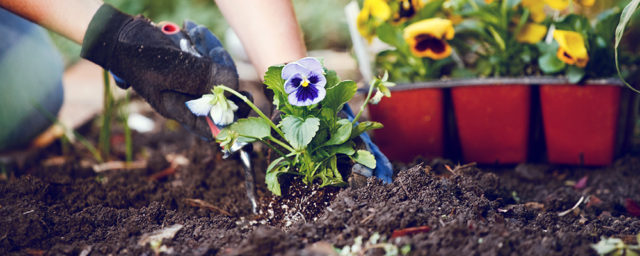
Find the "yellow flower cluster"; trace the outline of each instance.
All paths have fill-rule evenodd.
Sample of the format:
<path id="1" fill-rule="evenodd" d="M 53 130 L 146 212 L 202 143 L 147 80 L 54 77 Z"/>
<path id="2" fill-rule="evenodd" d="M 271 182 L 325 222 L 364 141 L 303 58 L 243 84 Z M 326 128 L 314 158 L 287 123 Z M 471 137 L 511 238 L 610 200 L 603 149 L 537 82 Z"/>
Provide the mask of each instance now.
<path id="1" fill-rule="evenodd" d="M 446 40 L 452 40 L 455 34 L 452 22 L 447 19 L 435 18 L 431 18 L 415 22 L 404 28 L 403 36 L 413 54 L 418 57 L 425 57 L 437 60 L 450 56 L 452 49 Z M 375 35 L 375 28 L 384 22 L 389 21 L 393 24 L 398 25 L 411 19 L 424 7 L 425 3 L 421 0 L 365 0 L 362 9 L 357 18 L 357 23 L 358 29 L 361 35 L 370 42 Z"/>
<path id="2" fill-rule="evenodd" d="M 363 7 L 357 17 L 357 27 L 360 34 L 366 39 L 370 42 L 375 35 L 375 28 L 381 24 L 389 19 L 391 15 L 391 9 L 385 0 L 365 0 Z"/>
<path id="3" fill-rule="evenodd" d="M 439 60 L 451 56 L 452 49 L 448 42 L 454 38 L 455 32 L 453 18 L 448 19 L 442 18 L 432 18 L 416 21 L 409 24 L 403 24 L 416 16 L 429 0 L 364 0 L 363 7 L 357 18 L 357 24 L 360 34 L 370 42 L 376 34 L 375 29 L 383 23 L 388 22 L 393 25 L 403 27 L 403 37 L 408 45 L 411 52 L 414 56 Z M 521 0 L 518 8 L 527 8 L 529 15 L 528 22 L 522 26 L 515 36 L 516 41 L 523 43 L 535 44 L 541 41 L 548 33 L 547 27 L 541 23 L 546 20 L 545 6 L 555 10 L 564 10 L 573 2 L 587 7 L 594 5 L 595 0 Z M 554 39 L 559 43 L 558 58 L 568 64 L 582 67 L 586 66 L 589 58 L 582 35 L 576 32 L 557 30 L 553 33 Z M 483 0 L 487 4 L 492 4 L 496 0 Z"/>

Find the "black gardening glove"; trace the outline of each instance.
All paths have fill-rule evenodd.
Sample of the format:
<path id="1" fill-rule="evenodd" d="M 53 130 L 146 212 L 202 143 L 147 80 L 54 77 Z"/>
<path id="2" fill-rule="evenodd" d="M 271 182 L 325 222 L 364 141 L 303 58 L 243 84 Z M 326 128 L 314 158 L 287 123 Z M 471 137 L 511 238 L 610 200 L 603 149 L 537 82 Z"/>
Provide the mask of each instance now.
<path id="1" fill-rule="evenodd" d="M 214 85 L 223 84 L 234 89 L 238 89 L 238 74 L 230 56 L 222 47 L 218 39 L 207 29 L 186 21 L 182 30 L 174 26 L 157 26 L 147 19 L 141 16 L 134 17 L 123 13 L 110 6 L 105 4 L 95 14 L 87 30 L 84 40 L 81 56 L 112 72 L 117 78 L 119 86 L 125 89 L 130 85 L 158 112 L 165 117 L 177 120 L 192 131 L 206 138 L 211 138 L 211 133 L 205 118 L 194 116 L 185 105 L 186 101 L 197 98 L 204 94 L 209 93 Z"/>

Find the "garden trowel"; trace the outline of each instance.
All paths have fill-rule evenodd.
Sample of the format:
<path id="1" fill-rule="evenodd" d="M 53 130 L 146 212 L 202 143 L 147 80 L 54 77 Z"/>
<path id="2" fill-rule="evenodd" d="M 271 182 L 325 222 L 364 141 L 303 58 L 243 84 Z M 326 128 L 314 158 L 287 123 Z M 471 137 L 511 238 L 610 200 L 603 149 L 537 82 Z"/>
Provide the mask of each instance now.
<path id="1" fill-rule="evenodd" d="M 223 149 L 223 159 L 228 159 L 229 157 L 233 157 L 240 162 L 243 167 L 243 171 L 245 178 L 245 186 L 248 198 L 251 205 L 252 211 L 254 214 L 258 214 L 258 206 L 256 197 L 255 182 L 255 173 L 252 167 L 251 160 L 250 152 L 252 151 L 252 144 L 248 143 L 240 142 L 236 141 L 230 147 Z M 212 132 L 214 139 L 220 130 L 213 122 L 210 117 L 207 116 L 206 119 L 209 126 Z"/>

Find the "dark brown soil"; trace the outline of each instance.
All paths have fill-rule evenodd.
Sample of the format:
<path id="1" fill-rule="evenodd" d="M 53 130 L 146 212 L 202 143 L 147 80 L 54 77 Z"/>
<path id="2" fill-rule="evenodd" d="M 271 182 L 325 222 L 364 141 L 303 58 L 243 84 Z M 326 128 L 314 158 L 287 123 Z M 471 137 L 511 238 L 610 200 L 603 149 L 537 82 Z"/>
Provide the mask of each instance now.
<path id="1" fill-rule="evenodd" d="M 338 248 L 352 244 L 358 235 L 368 239 L 375 231 L 387 237 L 395 230 L 428 225 L 430 231 L 389 240 L 399 246 L 411 244 L 411 254 L 420 255 L 592 255 L 596 252 L 589 247 L 603 236 L 621 237 L 629 241 L 631 236 L 640 233 L 640 219 L 631 215 L 625 207 L 625 199 L 640 201 L 640 158 L 628 157 L 620 159 L 611 167 L 587 169 L 528 164 L 510 168 L 472 167 L 454 168 L 453 173 L 443 169 L 444 160 L 427 162 L 406 168 L 398 167 L 394 183 L 387 185 L 371 178 L 358 188 L 330 188 L 320 189 L 296 185 L 283 198 L 273 198 L 263 185 L 265 165 L 263 153 L 258 150 L 253 155 L 258 177 L 258 191 L 262 212 L 257 216 L 250 215 L 250 206 L 246 198 L 241 167 L 234 160 L 222 160 L 214 144 L 201 141 L 181 129 L 170 130 L 164 125 L 163 131 L 150 134 L 133 134 L 139 159 L 147 159 L 148 168 L 141 170 L 115 170 L 96 174 L 91 167 L 89 157 L 85 152 L 62 156 L 60 143 L 38 153 L 22 166 L 14 164 L 4 167 L 4 176 L 0 175 L 0 255 L 154 255 L 151 245 L 137 245 L 143 235 L 176 224 L 184 225 L 173 238 L 164 239 L 162 244 L 178 255 L 222 254 L 227 255 L 313 255 L 324 254 L 319 245 L 329 244 Z M 177 166 L 175 173 L 157 179 L 152 175 L 167 169 L 171 164 L 164 159 L 167 155 L 187 157 L 189 164 Z M 557 214 L 573 207 L 582 196 L 590 199 L 563 217 Z M 588 175 L 586 186 L 573 184 Z"/>

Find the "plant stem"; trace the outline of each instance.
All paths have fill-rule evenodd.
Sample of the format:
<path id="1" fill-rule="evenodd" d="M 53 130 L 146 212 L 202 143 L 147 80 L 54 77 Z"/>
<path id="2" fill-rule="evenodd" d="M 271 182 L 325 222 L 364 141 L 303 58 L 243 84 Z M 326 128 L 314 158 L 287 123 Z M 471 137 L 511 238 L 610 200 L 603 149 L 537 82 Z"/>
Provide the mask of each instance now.
<path id="1" fill-rule="evenodd" d="M 283 132 L 263 113 L 260 109 L 251 102 L 248 98 L 234 90 L 226 86 L 222 85 L 218 85 L 217 87 L 219 87 L 226 91 L 231 93 L 241 99 L 251 107 L 261 118 L 265 119 L 274 130 L 283 138 L 285 137 Z"/>
<path id="2" fill-rule="evenodd" d="M 69 128 L 64 124 L 56 117 L 42 106 L 39 102 L 34 102 L 33 104 L 35 108 L 36 108 L 48 118 L 53 123 L 60 126 L 64 131 L 64 136 L 70 143 L 74 142 L 72 138 L 76 138 L 79 142 L 87 148 L 97 162 L 104 162 L 100 154 L 96 148 L 85 138 L 80 134 L 73 130 Z"/>
<path id="3" fill-rule="evenodd" d="M 279 145 L 283 147 L 291 152 L 296 152 L 296 150 L 291 147 L 284 142 L 281 141 L 272 136 L 270 136 L 267 138 Z"/>
<path id="4" fill-rule="evenodd" d="M 133 151 L 131 134 L 131 130 L 128 124 L 128 120 L 129 114 L 127 107 L 128 107 L 130 98 L 129 91 L 127 91 L 125 95 L 124 101 L 123 112 L 123 123 L 124 129 L 125 143 L 126 149 L 125 153 L 127 162 L 132 162 L 133 155 Z"/>
<path id="5" fill-rule="evenodd" d="M 110 125 L 112 117 L 112 112 L 113 98 L 111 94 L 109 74 L 107 70 L 103 70 L 103 82 L 104 86 L 103 101 L 103 119 L 102 126 L 100 130 L 99 141 L 99 147 L 104 159 L 108 159 L 110 152 L 110 145 L 111 129 Z"/>
<path id="6" fill-rule="evenodd" d="M 476 0 L 468 0 L 468 1 L 472 7 L 475 11 L 479 10 L 479 8 L 476 2 L 474 1 Z"/>
<path id="7" fill-rule="evenodd" d="M 364 102 L 363 102 L 358 113 L 355 117 L 352 122 L 352 126 L 356 124 L 364 110 L 371 97 L 373 91 L 374 85 L 374 83 L 378 83 L 380 81 L 376 79 L 374 79 L 371 83 L 369 90 Z"/>
<path id="8" fill-rule="evenodd" d="M 267 140 L 261 140 L 261 142 L 262 142 L 281 156 L 284 157 L 286 157 L 286 155 L 275 147 L 276 146 L 271 145 Z"/>

